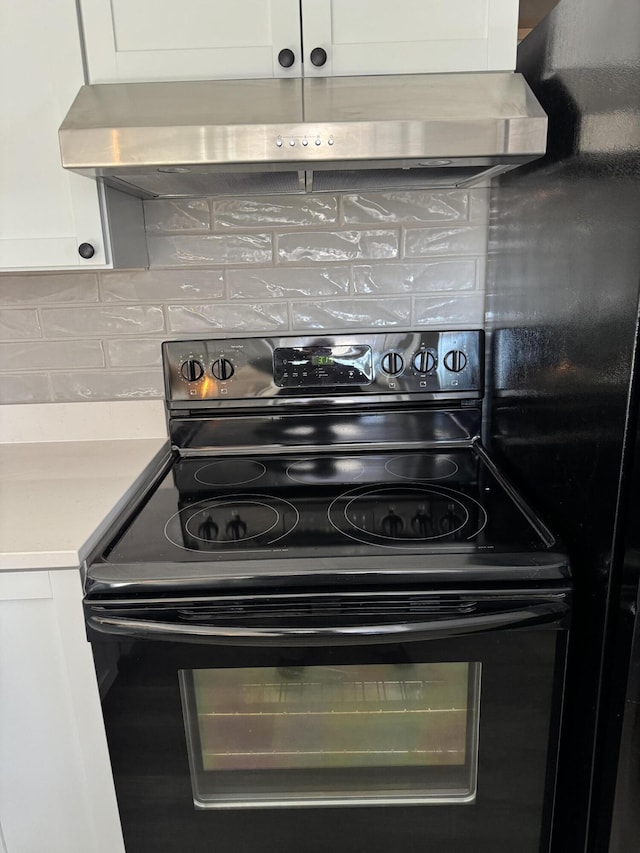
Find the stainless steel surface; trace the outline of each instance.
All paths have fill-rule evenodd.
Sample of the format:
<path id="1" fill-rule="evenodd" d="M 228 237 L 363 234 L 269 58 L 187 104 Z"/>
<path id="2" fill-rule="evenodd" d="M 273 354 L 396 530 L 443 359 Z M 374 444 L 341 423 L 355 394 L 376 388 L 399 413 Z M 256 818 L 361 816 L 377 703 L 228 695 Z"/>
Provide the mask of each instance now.
<path id="1" fill-rule="evenodd" d="M 166 396 L 170 409 L 201 407 L 230 409 L 244 407 L 318 405 L 323 398 L 330 397 L 336 405 L 363 405 L 378 401 L 385 395 L 390 402 L 426 399 L 456 399 L 482 396 L 482 370 L 483 336 L 481 331 L 417 332 L 330 334 L 309 336 L 174 341 L 163 343 Z M 358 346 L 364 351 L 359 361 L 351 355 Z"/>
<path id="2" fill-rule="evenodd" d="M 326 78 L 101 84 L 82 87 L 59 131 L 63 166 L 110 182 L 139 195 L 192 195 L 213 192 L 220 172 L 220 191 L 238 192 L 238 179 L 245 191 L 264 192 L 264 185 L 250 189 L 261 173 L 273 173 L 285 192 L 312 189 L 312 170 L 414 169 L 417 183 L 433 180 L 453 186 L 475 180 L 473 175 L 510 169 L 543 155 L 546 145 L 547 118 L 521 75 L 507 72 L 476 73 Z M 322 181 L 322 190 L 332 189 L 330 178 Z"/>

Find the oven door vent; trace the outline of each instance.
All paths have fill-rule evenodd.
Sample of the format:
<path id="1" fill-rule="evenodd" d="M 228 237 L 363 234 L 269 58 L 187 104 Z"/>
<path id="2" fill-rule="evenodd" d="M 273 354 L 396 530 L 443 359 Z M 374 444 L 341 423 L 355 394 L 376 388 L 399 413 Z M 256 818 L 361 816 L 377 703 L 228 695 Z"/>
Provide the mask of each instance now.
<path id="1" fill-rule="evenodd" d="M 473 614 L 477 607 L 477 602 L 460 596 L 441 596 L 430 594 L 381 594 L 363 593 L 341 594 L 330 593 L 313 595 L 271 595 L 230 597 L 178 609 L 180 621 L 190 622 L 224 624 L 276 624 L 281 625 L 327 623 L 336 624 L 370 621 L 378 623 L 408 621 L 427 618 L 431 620 Z"/>

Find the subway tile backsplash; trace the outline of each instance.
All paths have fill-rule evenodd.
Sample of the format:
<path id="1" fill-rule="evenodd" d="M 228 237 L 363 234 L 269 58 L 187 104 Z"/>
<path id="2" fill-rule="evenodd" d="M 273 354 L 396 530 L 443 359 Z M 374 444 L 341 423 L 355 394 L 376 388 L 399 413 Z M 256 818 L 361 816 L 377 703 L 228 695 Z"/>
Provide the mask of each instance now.
<path id="1" fill-rule="evenodd" d="M 163 339 L 253 334 L 433 327 L 475 328 L 484 326 L 484 291 L 489 190 L 375 191 L 359 194 L 147 201 L 144 207 L 151 269 L 86 272 L 0 274 L 0 403 L 127 399 L 163 397 L 160 346 Z"/>

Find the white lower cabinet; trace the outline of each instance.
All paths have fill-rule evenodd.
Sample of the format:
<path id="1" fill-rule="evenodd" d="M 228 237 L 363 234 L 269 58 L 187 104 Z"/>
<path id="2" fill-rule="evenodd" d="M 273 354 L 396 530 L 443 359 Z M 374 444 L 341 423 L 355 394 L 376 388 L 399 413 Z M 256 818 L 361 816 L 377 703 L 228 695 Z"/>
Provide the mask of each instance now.
<path id="1" fill-rule="evenodd" d="M 122 839 L 91 650 L 86 638 L 82 612 L 80 575 L 78 570 L 0 572 L 0 851 L 8 853 L 125 853 Z"/>

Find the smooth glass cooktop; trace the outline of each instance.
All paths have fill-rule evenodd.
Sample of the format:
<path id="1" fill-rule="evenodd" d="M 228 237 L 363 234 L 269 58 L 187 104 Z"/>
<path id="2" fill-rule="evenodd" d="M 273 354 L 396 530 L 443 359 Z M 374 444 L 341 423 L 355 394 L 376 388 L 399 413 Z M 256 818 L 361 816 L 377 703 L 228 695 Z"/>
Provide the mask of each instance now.
<path id="1" fill-rule="evenodd" d="M 531 523 L 471 448 L 457 450 L 392 453 L 331 453 L 300 455 L 211 456 L 177 460 L 103 556 L 110 563 L 219 561 L 252 559 L 388 555 L 390 560 L 404 554 L 548 550 Z"/>

